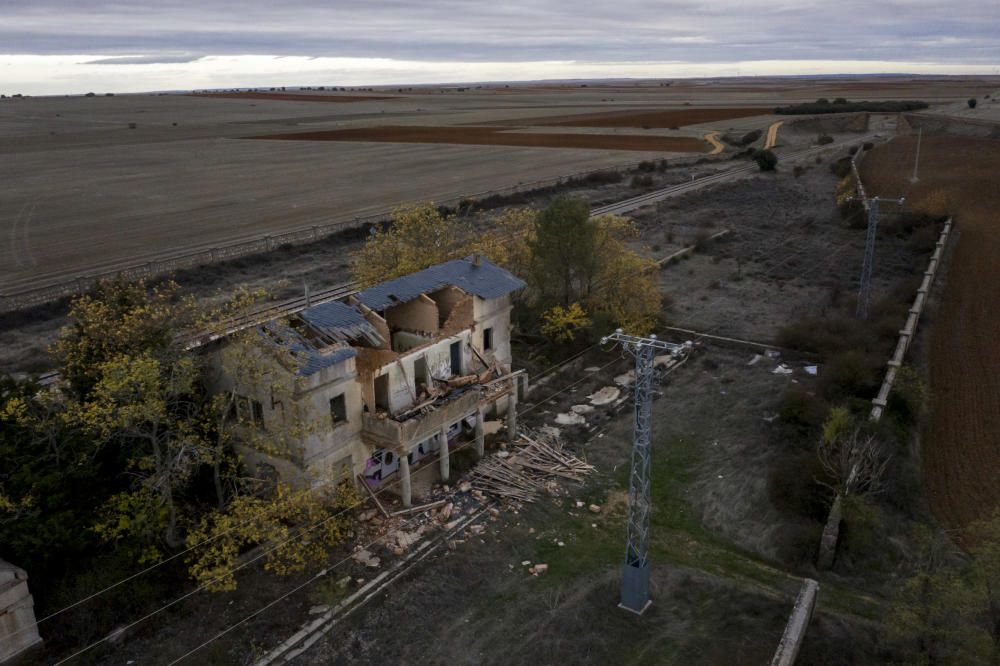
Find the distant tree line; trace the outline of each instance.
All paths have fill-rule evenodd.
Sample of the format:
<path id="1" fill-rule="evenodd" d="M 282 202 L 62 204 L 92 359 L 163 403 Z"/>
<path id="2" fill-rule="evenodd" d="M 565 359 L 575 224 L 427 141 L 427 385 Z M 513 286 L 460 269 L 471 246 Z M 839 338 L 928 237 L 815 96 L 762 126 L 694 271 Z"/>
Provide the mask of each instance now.
<path id="1" fill-rule="evenodd" d="M 775 108 L 775 113 L 785 115 L 797 115 L 820 114 L 855 112 L 898 112 L 913 111 L 925 109 L 929 106 L 926 102 L 917 100 L 881 101 L 866 101 L 850 102 L 841 97 L 831 102 L 823 97 L 815 102 L 798 104 Z"/>

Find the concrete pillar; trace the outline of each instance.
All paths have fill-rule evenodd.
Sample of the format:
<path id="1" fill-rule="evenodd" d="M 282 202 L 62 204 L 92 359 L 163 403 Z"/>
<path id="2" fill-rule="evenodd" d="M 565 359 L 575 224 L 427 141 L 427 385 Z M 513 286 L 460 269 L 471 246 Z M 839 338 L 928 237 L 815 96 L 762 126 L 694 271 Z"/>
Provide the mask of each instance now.
<path id="1" fill-rule="evenodd" d="M 450 473 L 450 454 L 447 435 L 448 429 L 447 424 L 440 430 L 440 446 L 439 451 L 440 473 L 441 481 L 446 483 L 449 479 Z"/>
<path id="2" fill-rule="evenodd" d="M 410 469 L 408 455 L 403 454 L 399 458 L 399 469 L 401 485 L 401 496 L 404 507 L 408 508 L 412 506 L 412 497 Z"/>
<path id="3" fill-rule="evenodd" d="M 512 386 L 512 390 L 508 397 L 508 404 L 506 418 L 507 421 L 508 441 L 513 444 L 517 438 L 517 393 Z"/>
<path id="4" fill-rule="evenodd" d="M 475 426 L 475 440 L 476 454 L 478 459 L 483 458 L 485 451 L 485 432 L 484 425 L 485 411 L 484 407 L 480 406 L 477 411 L 477 414 Z"/>

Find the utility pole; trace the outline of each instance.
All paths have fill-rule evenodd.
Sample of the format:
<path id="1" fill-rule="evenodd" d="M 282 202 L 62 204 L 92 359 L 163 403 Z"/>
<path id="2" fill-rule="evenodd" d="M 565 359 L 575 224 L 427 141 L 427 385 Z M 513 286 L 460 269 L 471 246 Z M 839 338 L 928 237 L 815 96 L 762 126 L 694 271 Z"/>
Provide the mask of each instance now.
<path id="1" fill-rule="evenodd" d="M 869 310 L 871 291 L 871 280 L 874 268 L 880 201 L 880 197 L 874 197 L 864 202 L 867 209 L 868 217 L 866 244 L 860 280 L 856 311 L 856 317 L 863 320 L 867 320 L 869 316 Z M 905 197 L 896 199 L 887 199 L 885 200 L 902 206 L 905 201 Z"/>
<path id="2" fill-rule="evenodd" d="M 918 128 L 918 139 L 916 149 L 916 153 L 913 174 L 911 178 L 911 182 L 915 183 L 919 180 L 918 175 L 918 168 L 922 135 L 922 128 Z"/>
<path id="3" fill-rule="evenodd" d="M 655 351 L 661 350 L 674 354 L 679 353 L 685 346 L 659 340 L 654 334 L 647 338 L 625 335 L 621 329 L 617 329 L 614 334 L 601 338 L 602 345 L 612 342 L 635 357 L 635 409 L 634 438 L 631 463 L 626 552 L 622 578 L 620 607 L 640 615 L 650 605 L 648 544 L 649 540 L 649 522 L 651 506 L 650 493 L 650 447 L 653 368 Z"/>

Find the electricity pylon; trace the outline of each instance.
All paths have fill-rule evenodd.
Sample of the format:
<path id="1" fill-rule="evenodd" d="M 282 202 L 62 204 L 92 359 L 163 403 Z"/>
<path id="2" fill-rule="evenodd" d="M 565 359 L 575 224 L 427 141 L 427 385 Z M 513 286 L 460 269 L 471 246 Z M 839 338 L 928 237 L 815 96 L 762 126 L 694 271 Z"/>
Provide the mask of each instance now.
<path id="1" fill-rule="evenodd" d="M 874 197 L 865 201 L 868 217 L 866 244 L 861 274 L 856 310 L 856 315 L 859 319 L 868 320 L 871 291 L 871 282 L 874 266 L 880 204 L 880 197 Z M 906 198 L 885 200 L 902 206 Z"/>
<path id="2" fill-rule="evenodd" d="M 649 565 L 648 552 L 650 508 L 650 452 L 652 385 L 654 372 L 654 357 L 656 350 L 664 350 L 676 355 L 685 346 L 658 340 L 654 334 L 647 338 L 625 335 L 621 329 L 617 329 L 614 334 L 601 338 L 602 345 L 613 341 L 635 357 L 635 413 L 634 434 L 630 478 L 626 555 L 623 570 L 620 607 L 641 615 L 651 603 L 649 588 Z"/>

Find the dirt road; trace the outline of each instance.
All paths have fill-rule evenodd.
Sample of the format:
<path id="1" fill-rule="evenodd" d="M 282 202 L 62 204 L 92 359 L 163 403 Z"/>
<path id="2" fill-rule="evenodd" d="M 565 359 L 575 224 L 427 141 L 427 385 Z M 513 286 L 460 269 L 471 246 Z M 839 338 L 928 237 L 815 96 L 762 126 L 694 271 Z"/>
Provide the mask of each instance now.
<path id="1" fill-rule="evenodd" d="M 769 126 L 766 137 L 764 146 L 764 150 L 773 148 L 777 142 L 777 136 L 778 130 L 784 121 L 777 121 Z"/>

